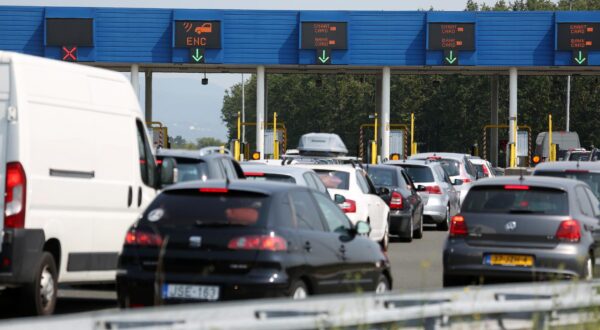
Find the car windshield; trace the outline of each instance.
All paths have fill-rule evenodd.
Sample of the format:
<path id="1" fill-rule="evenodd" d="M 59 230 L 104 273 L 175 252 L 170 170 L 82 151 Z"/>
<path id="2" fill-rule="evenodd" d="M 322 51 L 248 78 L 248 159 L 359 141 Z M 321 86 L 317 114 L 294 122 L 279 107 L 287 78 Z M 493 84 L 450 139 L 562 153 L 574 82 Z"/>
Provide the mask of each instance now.
<path id="1" fill-rule="evenodd" d="M 367 167 L 367 171 L 374 184 L 377 186 L 387 186 L 389 187 L 394 186 L 398 186 L 398 181 L 396 173 L 396 169 L 381 168 L 371 167 Z"/>
<path id="2" fill-rule="evenodd" d="M 144 214 L 144 219 L 156 224 L 173 225 L 218 226 L 254 226 L 263 227 L 266 221 L 268 209 L 268 196 L 244 192 L 232 191 L 224 193 L 207 193 L 199 192 L 197 188 L 190 190 L 180 190 L 163 192 L 153 201 Z"/>
<path id="3" fill-rule="evenodd" d="M 177 161 L 177 182 L 183 182 L 188 181 L 201 180 L 205 181 L 208 177 L 208 165 L 203 161 L 198 161 L 192 162 L 179 159 Z"/>
<path id="4" fill-rule="evenodd" d="M 318 175 L 321 180 L 327 188 L 332 189 L 336 189 L 349 190 L 349 182 L 350 176 L 348 172 L 339 171 L 331 170 L 323 170 L 315 169 L 315 171 Z"/>
<path id="5" fill-rule="evenodd" d="M 485 186 L 473 187 L 468 193 L 461 207 L 461 212 L 466 213 L 512 213 L 533 214 L 556 215 L 568 215 L 568 202 L 567 193 L 561 190 L 548 188 L 535 187 L 519 185 L 506 185 L 504 186 Z"/>
<path id="6" fill-rule="evenodd" d="M 425 166 L 421 166 L 401 165 L 407 172 L 413 182 L 419 183 L 423 183 L 434 182 L 434 177 L 432 171 L 429 167 Z"/>
<path id="7" fill-rule="evenodd" d="M 251 173 L 246 173 L 246 180 L 267 181 L 282 182 L 295 184 L 296 180 L 291 176 L 283 174 L 264 173 L 260 173 L 259 175 Z"/>
<path id="8" fill-rule="evenodd" d="M 587 183 L 590 187 L 592 191 L 599 200 L 600 198 L 600 173 L 596 173 L 584 171 L 572 170 L 574 171 L 535 171 L 535 176 L 546 176 L 566 178 L 578 180 Z"/>

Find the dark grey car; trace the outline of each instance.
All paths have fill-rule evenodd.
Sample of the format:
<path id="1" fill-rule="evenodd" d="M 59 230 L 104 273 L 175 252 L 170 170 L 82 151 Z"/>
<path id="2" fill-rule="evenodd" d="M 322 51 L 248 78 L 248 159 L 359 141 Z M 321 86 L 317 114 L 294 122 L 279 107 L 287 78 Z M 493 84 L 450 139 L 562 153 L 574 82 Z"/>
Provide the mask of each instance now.
<path id="1" fill-rule="evenodd" d="M 568 179 L 544 177 L 511 177 L 485 179 L 474 183 L 461 207 L 461 214 L 453 217 L 448 238 L 445 245 L 443 257 L 444 275 L 444 286 L 454 286 L 485 282 L 563 278 L 576 278 L 591 279 L 599 266 L 594 256 L 600 256 L 600 250 L 596 243 L 600 237 L 600 212 L 598 200 L 585 182 Z"/>

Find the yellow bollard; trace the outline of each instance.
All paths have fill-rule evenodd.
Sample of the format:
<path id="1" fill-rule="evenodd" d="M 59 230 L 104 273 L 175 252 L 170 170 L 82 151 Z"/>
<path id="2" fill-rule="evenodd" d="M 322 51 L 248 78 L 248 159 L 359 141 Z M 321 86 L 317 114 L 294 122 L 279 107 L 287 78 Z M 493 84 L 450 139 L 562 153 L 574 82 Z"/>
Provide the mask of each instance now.
<path id="1" fill-rule="evenodd" d="M 371 144 L 371 164 L 376 164 L 377 160 L 377 145 L 375 141 L 372 141 Z"/>
<path id="2" fill-rule="evenodd" d="M 274 144 L 273 149 L 274 147 L 273 155 L 274 159 L 279 159 L 279 144 L 277 130 L 277 114 L 278 113 L 274 112 L 273 130 L 274 138 L 273 142 Z"/>
<path id="3" fill-rule="evenodd" d="M 548 119 L 549 130 L 548 131 L 548 141 L 549 157 L 549 161 L 554 162 L 552 161 L 556 161 L 555 145 L 552 142 L 552 116 L 553 115 L 549 114 Z"/>
<path id="4" fill-rule="evenodd" d="M 410 144 L 411 148 L 410 153 L 411 156 L 415 154 L 416 152 L 416 145 L 414 141 L 414 113 L 411 113 L 411 140 Z"/>

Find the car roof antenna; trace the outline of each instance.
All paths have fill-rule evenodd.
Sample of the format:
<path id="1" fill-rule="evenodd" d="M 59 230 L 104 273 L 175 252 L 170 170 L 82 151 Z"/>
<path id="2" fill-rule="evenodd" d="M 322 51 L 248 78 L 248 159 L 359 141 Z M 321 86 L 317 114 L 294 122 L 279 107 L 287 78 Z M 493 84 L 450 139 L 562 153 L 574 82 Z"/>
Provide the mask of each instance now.
<path id="1" fill-rule="evenodd" d="M 524 174 L 523 174 L 525 170 L 524 168 L 521 168 L 520 171 L 519 181 L 523 181 L 524 179 Z"/>

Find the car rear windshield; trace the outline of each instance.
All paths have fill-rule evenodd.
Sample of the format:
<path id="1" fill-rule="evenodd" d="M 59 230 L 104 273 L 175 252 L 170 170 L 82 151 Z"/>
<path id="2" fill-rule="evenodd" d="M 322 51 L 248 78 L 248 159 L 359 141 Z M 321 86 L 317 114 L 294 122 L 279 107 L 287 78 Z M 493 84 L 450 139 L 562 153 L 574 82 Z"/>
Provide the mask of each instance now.
<path id="1" fill-rule="evenodd" d="M 264 195 L 245 192 L 231 191 L 224 193 L 211 193 L 201 192 L 196 189 L 169 191 L 161 193 L 151 204 L 144 213 L 144 218 L 150 222 L 159 225 L 179 225 L 212 226 L 243 226 L 264 227 L 267 219 L 269 197 Z"/>
<path id="2" fill-rule="evenodd" d="M 571 161 L 575 161 L 579 160 L 581 161 L 585 161 L 589 160 L 590 152 L 575 152 L 571 153 L 568 160 Z"/>
<path id="3" fill-rule="evenodd" d="M 248 180 L 265 181 L 271 181 L 280 182 L 291 183 L 295 184 L 296 180 L 291 176 L 283 174 L 277 174 L 265 173 L 258 175 L 253 175 L 251 172 L 250 174 L 246 174 L 246 179 Z"/>
<path id="4" fill-rule="evenodd" d="M 548 188 L 517 185 L 508 185 L 504 186 L 481 186 L 471 188 L 466 197 L 461 207 L 461 212 L 468 213 L 502 213 L 525 214 L 564 215 L 568 215 L 568 202 L 567 193 L 561 190 Z"/>
<path id="5" fill-rule="evenodd" d="M 330 189 L 336 189 L 349 190 L 349 186 L 350 174 L 347 172 L 331 170 L 323 170 L 315 169 L 315 171 L 325 186 Z"/>
<path id="6" fill-rule="evenodd" d="M 367 171 L 374 184 L 377 186 L 387 186 L 389 187 L 394 186 L 398 186 L 397 169 L 393 168 L 391 169 L 385 168 L 367 167 Z"/>
<path id="7" fill-rule="evenodd" d="M 208 177 L 208 165 L 203 161 L 191 161 L 187 160 L 177 159 L 177 174 L 178 172 L 177 182 L 183 182 L 188 181 L 201 180 L 205 181 Z"/>
<path id="8" fill-rule="evenodd" d="M 430 168 L 426 166 L 422 166 L 402 165 L 402 166 L 407 172 L 413 182 L 420 183 L 434 182 L 434 177 L 432 172 Z"/>
<path id="9" fill-rule="evenodd" d="M 473 165 L 477 171 L 481 173 L 486 177 L 490 176 L 489 175 L 489 173 L 486 167 L 482 164 L 473 164 Z"/>
<path id="10" fill-rule="evenodd" d="M 437 162 L 439 162 L 443 168 L 448 174 L 450 176 L 459 176 L 460 174 L 460 162 L 456 160 L 452 159 L 441 159 Z"/>
<path id="11" fill-rule="evenodd" d="M 573 179 L 585 182 L 589 185 L 592 191 L 599 200 L 600 198 L 600 173 L 595 173 L 583 171 L 574 170 L 572 171 L 535 171 L 535 176 L 547 176 L 565 178 Z"/>

